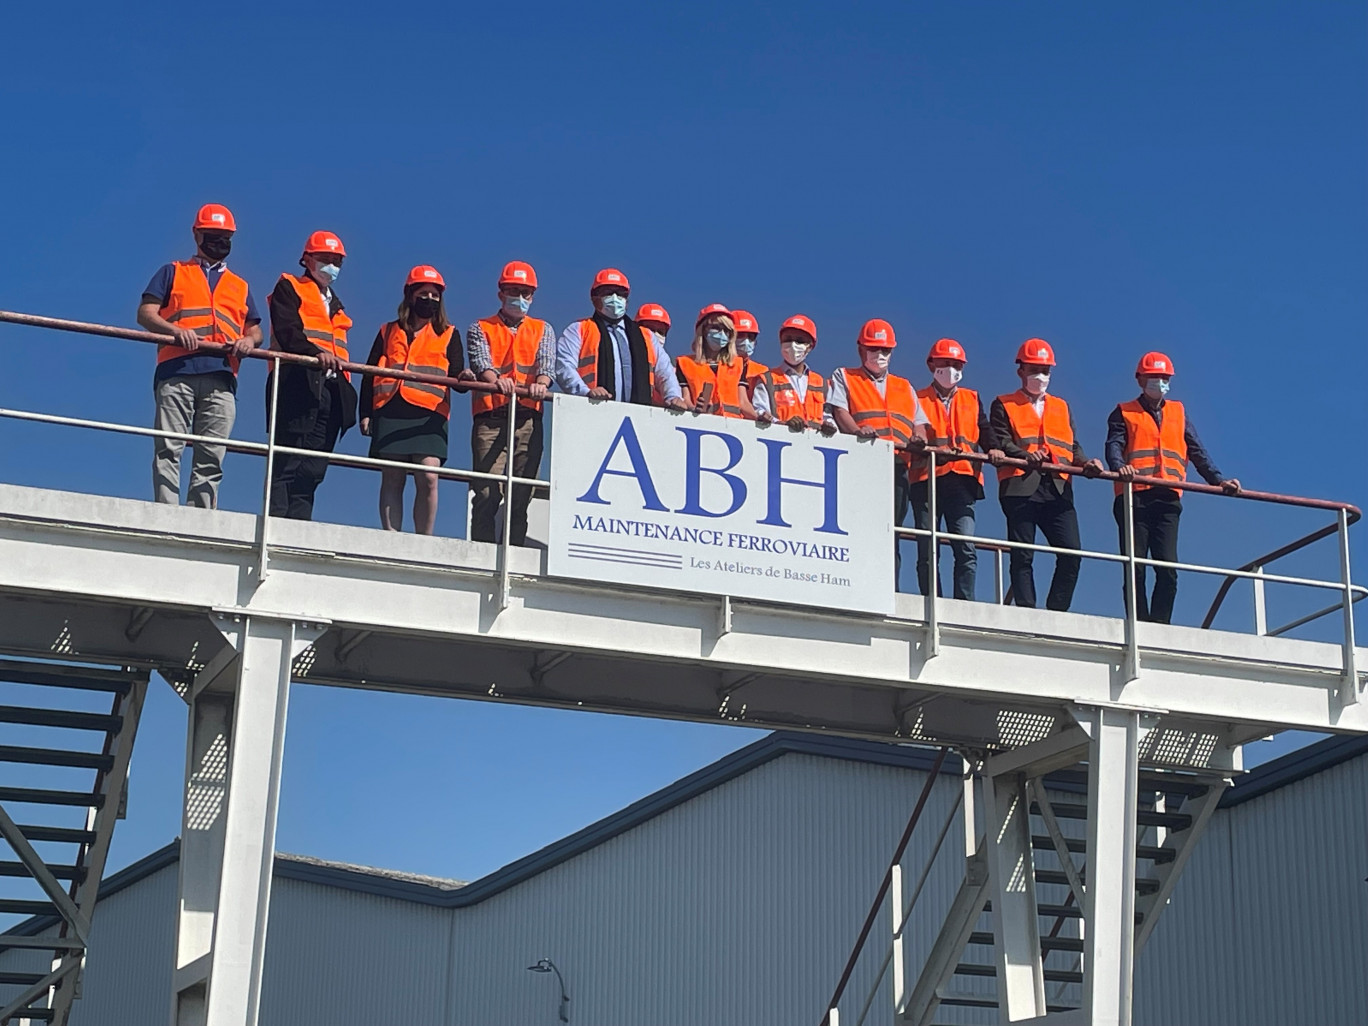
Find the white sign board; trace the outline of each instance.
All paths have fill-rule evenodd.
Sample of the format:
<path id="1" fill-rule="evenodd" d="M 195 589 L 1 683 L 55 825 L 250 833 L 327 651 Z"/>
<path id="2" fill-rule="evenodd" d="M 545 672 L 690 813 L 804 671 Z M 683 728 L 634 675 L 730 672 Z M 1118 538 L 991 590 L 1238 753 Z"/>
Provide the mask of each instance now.
<path id="1" fill-rule="evenodd" d="M 556 395 L 553 422 L 548 568 L 551 575 L 843 609 L 888 612 L 893 611 L 892 450 L 889 442 L 793 431 L 782 425 L 761 427 L 747 421 Z"/>

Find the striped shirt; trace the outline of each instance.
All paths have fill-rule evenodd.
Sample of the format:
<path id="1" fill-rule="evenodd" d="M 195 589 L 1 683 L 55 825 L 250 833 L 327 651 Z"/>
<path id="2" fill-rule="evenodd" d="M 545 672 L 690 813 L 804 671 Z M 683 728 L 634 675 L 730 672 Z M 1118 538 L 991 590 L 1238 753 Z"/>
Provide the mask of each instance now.
<path id="1" fill-rule="evenodd" d="M 489 343 L 480 322 L 476 321 L 469 326 L 466 335 L 466 343 L 469 368 L 478 376 L 487 370 L 497 370 L 492 361 Z M 545 322 L 542 337 L 539 343 L 536 364 L 536 374 L 554 382 L 556 347 L 556 336 L 550 322 Z M 512 331 L 516 332 L 518 324 L 510 321 L 501 311 L 497 314 Z"/>

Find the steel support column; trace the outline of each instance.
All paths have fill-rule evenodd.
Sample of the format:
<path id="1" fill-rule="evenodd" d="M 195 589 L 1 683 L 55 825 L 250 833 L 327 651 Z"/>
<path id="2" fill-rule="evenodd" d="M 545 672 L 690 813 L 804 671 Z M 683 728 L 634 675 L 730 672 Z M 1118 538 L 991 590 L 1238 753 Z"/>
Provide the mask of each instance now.
<path id="1" fill-rule="evenodd" d="M 199 673 L 191 690 L 181 850 L 175 968 L 170 1022 L 174 1026 L 255 1026 L 259 1007 L 287 705 L 293 659 L 327 628 L 323 625 L 297 623 L 289 620 L 224 613 L 214 619 L 232 647 Z"/>
<path id="2" fill-rule="evenodd" d="M 999 1021 L 1011 1022 L 1045 1015 L 1046 1005 L 1035 887 L 1027 777 L 1022 771 L 984 777 L 987 824 L 986 839 L 997 963 Z"/>
<path id="3" fill-rule="evenodd" d="M 1105 708 L 1095 711 L 1089 757 L 1088 810 L 1088 878 L 1086 886 L 1085 979 L 1086 1008 L 1091 1026 L 1131 1026 L 1132 1004 L 1136 898 L 1135 894 L 1138 787 L 1138 754 L 1141 728 L 1139 711 Z"/>

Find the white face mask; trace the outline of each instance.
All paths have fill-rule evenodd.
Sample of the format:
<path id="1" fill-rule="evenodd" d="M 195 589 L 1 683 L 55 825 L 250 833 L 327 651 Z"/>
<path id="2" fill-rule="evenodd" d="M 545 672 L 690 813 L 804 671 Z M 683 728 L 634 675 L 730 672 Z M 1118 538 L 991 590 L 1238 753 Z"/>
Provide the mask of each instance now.
<path id="1" fill-rule="evenodd" d="M 938 368 L 933 371 L 933 378 L 941 387 L 948 390 L 953 388 L 962 380 L 963 372 L 961 368 L 947 366 Z"/>
<path id="2" fill-rule="evenodd" d="M 1157 400 L 1163 399 L 1167 394 L 1169 390 L 1170 384 L 1169 380 L 1157 377 L 1150 377 L 1145 380 L 1144 387 L 1145 394 L 1152 399 Z"/>
<path id="3" fill-rule="evenodd" d="M 727 346 L 729 339 L 728 334 L 725 330 L 719 329 L 711 329 L 705 332 L 704 337 L 705 342 L 708 348 L 714 351 L 719 351 Z"/>
<path id="4" fill-rule="evenodd" d="M 865 352 L 863 363 L 866 370 L 875 375 L 881 375 L 886 372 L 890 364 L 891 354 L 885 349 L 870 349 Z"/>
<path id="5" fill-rule="evenodd" d="M 802 365 L 811 349 L 808 344 L 794 341 L 783 341 L 780 346 L 781 354 L 786 363 L 795 367 Z"/>
<path id="6" fill-rule="evenodd" d="M 606 318 L 613 321 L 620 320 L 625 314 L 627 307 L 627 298 L 616 295 L 606 295 L 594 299 L 595 307 Z"/>
<path id="7" fill-rule="evenodd" d="M 1049 373 L 1033 373 L 1025 377 L 1024 384 L 1025 391 L 1030 395 L 1035 396 L 1039 396 L 1043 395 L 1047 392 L 1050 379 Z"/>
<path id="8" fill-rule="evenodd" d="M 533 301 L 530 297 L 504 296 L 502 305 L 504 313 L 513 318 L 519 318 L 526 315 Z"/>
<path id="9" fill-rule="evenodd" d="M 756 342 L 756 337 L 747 335 L 737 335 L 736 348 L 738 353 L 749 358 L 753 353 Z"/>
<path id="10" fill-rule="evenodd" d="M 315 272 L 317 276 L 323 278 L 329 285 L 336 280 L 340 273 L 341 267 L 339 265 L 324 263 L 317 263 Z"/>

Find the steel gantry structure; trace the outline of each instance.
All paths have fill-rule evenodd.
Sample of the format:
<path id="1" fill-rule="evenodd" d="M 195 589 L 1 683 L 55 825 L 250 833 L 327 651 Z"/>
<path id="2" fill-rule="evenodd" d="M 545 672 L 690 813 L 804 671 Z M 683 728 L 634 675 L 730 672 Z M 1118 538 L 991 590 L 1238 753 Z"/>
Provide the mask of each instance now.
<path id="1" fill-rule="evenodd" d="M 132 703 L 79 726 L 104 728 L 109 751 L 85 838 L 93 847 L 65 890 L 24 849 L 26 827 L 0 822 L 67 925 L 43 931 L 46 940 L 79 933 L 87 922 L 111 818 L 148 672 L 160 673 L 190 707 L 171 1024 L 254 1025 L 259 1003 L 289 685 L 298 682 L 828 733 L 952 749 L 967 771 L 961 818 L 965 882 L 927 963 L 907 974 L 896 951 L 904 913 L 901 878 L 892 868 L 894 1000 L 903 1022 L 931 1024 L 941 1006 L 993 1007 L 1002 1021 L 1129 1023 L 1132 967 L 1225 785 L 1241 769 L 1240 745 L 1280 729 L 1368 733 L 1352 610 L 1365 591 L 1349 580 L 1348 530 L 1358 511 L 1341 503 L 1297 502 L 1334 512 L 1335 523 L 1307 537 L 1339 539 L 1342 575 L 1329 581 L 1268 573 L 1264 560 L 1232 569 L 1180 564 L 1182 569 L 1250 580 L 1258 602 L 1253 635 L 1071 613 L 898 595 L 891 616 L 550 578 L 543 551 L 79 494 L 0 484 L 0 648 L 12 679 L 25 672 L 127 682 Z M 79 945 L 53 944 L 54 963 L 22 993 L 0 990 L 0 1019 L 62 1021 L 76 988 Z M 1342 625 L 1337 641 L 1294 640 L 1264 623 L 1261 589 L 1272 583 L 1322 590 L 1336 599 L 1318 613 Z M 829 1009 L 813 1011 L 833 1023 L 852 1013 L 839 989 Z M 1083 551 L 1089 557 L 1136 566 L 1137 555 Z M 81 420 L 82 427 L 141 435 L 148 430 Z M 3 409 L 0 416 L 63 423 L 70 419 Z M 230 446 L 271 458 L 276 446 L 233 441 Z M 386 462 L 338 455 L 335 462 L 369 466 Z M 0 803 L 24 800 L 3 788 Z"/>

